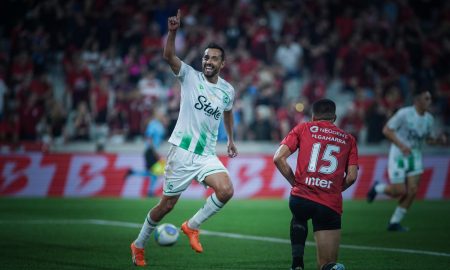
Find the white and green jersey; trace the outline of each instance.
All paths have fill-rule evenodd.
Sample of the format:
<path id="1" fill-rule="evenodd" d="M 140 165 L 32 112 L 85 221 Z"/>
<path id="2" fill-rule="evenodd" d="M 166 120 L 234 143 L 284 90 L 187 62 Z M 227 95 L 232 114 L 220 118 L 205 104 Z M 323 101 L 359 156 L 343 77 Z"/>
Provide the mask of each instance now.
<path id="1" fill-rule="evenodd" d="M 435 130 L 433 127 L 434 122 L 434 118 L 431 114 L 426 111 L 424 115 L 419 115 L 416 110 L 414 106 L 409 106 L 401 109 L 396 112 L 393 117 L 389 120 L 387 124 L 388 128 L 394 130 L 399 140 L 409 147 L 415 152 L 420 152 L 423 144 L 426 138 L 432 137 L 436 137 Z M 401 150 L 393 143 L 391 146 L 391 154 L 401 154 Z"/>
<path id="2" fill-rule="evenodd" d="M 169 139 L 169 142 L 182 148 L 200 155 L 214 155 L 217 141 L 219 124 L 221 120 L 223 112 L 231 110 L 234 98 L 234 88 L 227 82 L 219 77 L 218 82 L 215 84 L 208 82 L 203 73 L 195 70 L 190 66 L 183 62 L 178 75 L 181 85 L 181 98 L 179 116 L 175 127 Z"/>

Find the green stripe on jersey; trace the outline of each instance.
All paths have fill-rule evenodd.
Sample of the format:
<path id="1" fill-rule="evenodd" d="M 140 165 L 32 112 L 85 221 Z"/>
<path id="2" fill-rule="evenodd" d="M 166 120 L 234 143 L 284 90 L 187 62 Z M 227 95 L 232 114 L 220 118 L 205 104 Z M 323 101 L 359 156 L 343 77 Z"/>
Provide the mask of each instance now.
<path id="1" fill-rule="evenodd" d="M 188 150 L 191 142 L 192 140 L 192 135 L 184 135 L 180 143 L 179 147 L 183 149 Z"/>
<path id="2" fill-rule="evenodd" d="M 400 168 L 404 168 L 404 159 L 405 158 L 402 157 L 398 158 L 397 162 L 397 166 Z"/>
<path id="3" fill-rule="evenodd" d="M 408 169 L 411 170 L 415 170 L 414 156 L 412 153 L 408 158 Z"/>
<path id="4" fill-rule="evenodd" d="M 204 151 L 206 144 L 206 140 L 207 136 L 206 132 L 202 131 L 200 134 L 200 137 L 196 145 L 194 152 L 195 153 L 199 155 L 202 155 Z"/>

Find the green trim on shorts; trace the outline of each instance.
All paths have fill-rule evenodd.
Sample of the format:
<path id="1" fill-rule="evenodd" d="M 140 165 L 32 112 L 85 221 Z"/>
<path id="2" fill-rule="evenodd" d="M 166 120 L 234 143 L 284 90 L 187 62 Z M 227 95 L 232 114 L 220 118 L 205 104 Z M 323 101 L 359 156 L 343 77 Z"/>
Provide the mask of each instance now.
<path id="1" fill-rule="evenodd" d="M 211 170 L 206 172 L 201 175 L 201 177 L 198 177 L 199 181 L 201 180 L 199 179 L 205 179 L 203 178 L 209 175 L 205 175 L 211 172 L 217 171 L 220 172 L 227 172 L 223 169 L 213 169 Z"/>
<path id="2" fill-rule="evenodd" d="M 188 188 L 184 189 L 180 191 L 167 191 L 163 190 L 163 194 L 171 194 L 176 195 L 180 194 L 186 190 Z"/>

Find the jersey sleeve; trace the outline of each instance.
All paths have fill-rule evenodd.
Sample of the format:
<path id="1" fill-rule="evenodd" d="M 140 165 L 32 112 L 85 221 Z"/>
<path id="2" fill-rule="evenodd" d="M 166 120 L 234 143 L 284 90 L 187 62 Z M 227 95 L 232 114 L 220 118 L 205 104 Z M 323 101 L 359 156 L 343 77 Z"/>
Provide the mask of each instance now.
<path id="1" fill-rule="evenodd" d="M 288 134 L 282 141 L 280 144 L 281 145 L 286 145 L 290 150 L 293 153 L 299 148 L 300 144 L 300 142 L 301 134 L 303 130 L 305 125 L 303 124 L 299 124 L 291 130 Z"/>
<path id="2" fill-rule="evenodd" d="M 393 130 L 397 130 L 406 120 L 406 115 L 407 111 L 405 109 L 401 109 L 398 111 L 388 120 L 387 125 L 388 128 Z"/>
<path id="3" fill-rule="evenodd" d="M 224 96 L 224 101 L 226 104 L 226 108 L 225 106 L 224 111 L 230 111 L 232 109 L 234 101 L 235 96 L 235 92 L 233 87 L 230 84 L 230 90 L 228 96 L 226 93 Z M 227 99 L 229 100 L 226 100 Z"/>
<path id="4" fill-rule="evenodd" d="M 190 72 L 194 71 L 194 69 L 190 66 L 184 62 L 182 61 L 181 60 L 181 65 L 179 73 L 174 75 L 182 82 L 183 82 Z"/>

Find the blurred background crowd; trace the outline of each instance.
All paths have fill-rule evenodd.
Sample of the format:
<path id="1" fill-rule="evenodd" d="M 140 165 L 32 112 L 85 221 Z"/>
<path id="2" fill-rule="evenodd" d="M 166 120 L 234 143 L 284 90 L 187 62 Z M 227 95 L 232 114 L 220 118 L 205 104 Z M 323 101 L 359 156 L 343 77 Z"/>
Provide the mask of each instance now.
<path id="1" fill-rule="evenodd" d="M 450 1 L 428 0 L 376 0 L 370 1 L 348 0 L 299 0 L 275 1 L 237 0 L 230 1 L 196 0 L 167 1 L 163 0 L 2 0 L 0 4 L 0 141 L 14 143 L 20 141 L 42 142 L 48 144 L 63 144 L 74 141 L 96 142 L 100 147 L 106 143 L 118 144 L 141 139 L 148 123 L 157 121 L 166 128 L 159 136 L 169 137 L 178 115 L 180 93 L 179 84 L 162 58 L 162 50 L 167 31 L 167 18 L 181 9 L 183 25 L 176 38 L 177 56 L 200 71 L 204 46 L 213 41 L 222 45 L 226 51 L 226 66 L 221 75 L 235 87 L 236 97 L 234 108 L 236 141 L 280 141 L 297 122 L 310 120 L 309 107 L 314 100 L 324 97 L 332 98 L 338 105 L 337 125 L 354 134 L 360 145 L 377 144 L 385 140 L 381 130 L 387 119 L 400 107 L 411 104 L 411 95 L 415 88 L 429 88 L 434 98 L 432 112 L 441 131 L 450 131 Z M 218 136 L 221 141 L 226 139 L 223 128 Z"/>

